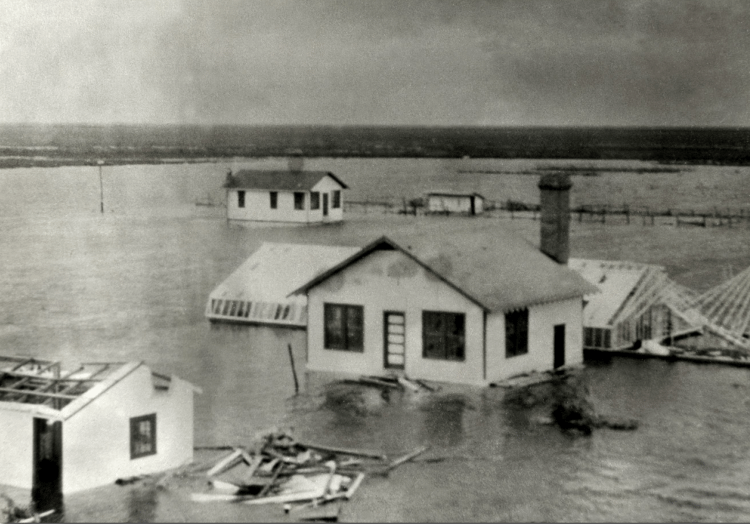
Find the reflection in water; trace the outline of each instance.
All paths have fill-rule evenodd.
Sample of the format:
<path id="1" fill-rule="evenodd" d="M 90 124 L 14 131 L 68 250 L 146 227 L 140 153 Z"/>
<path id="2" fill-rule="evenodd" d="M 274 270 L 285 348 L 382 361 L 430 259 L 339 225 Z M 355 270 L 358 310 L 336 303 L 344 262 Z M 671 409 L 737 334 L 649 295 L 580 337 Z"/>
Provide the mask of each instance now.
<path id="1" fill-rule="evenodd" d="M 127 500 L 128 516 L 127 522 L 134 522 L 138 523 L 151 522 L 155 520 L 158 497 L 157 489 L 153 484 L 135 487 L 129 491 Z"/>
<path id="2" fill-rule="evenodd" d="M 473 408 L 467 405 L 467 400 L 463 395 L 453 394 L 433 398 L 429 403 L 422 407 L 424 413 L 422 434 L 425 441 L 434 446 L 454 447 L 461 444 L 464 436 L 463 429 L 464 410 Z"/>

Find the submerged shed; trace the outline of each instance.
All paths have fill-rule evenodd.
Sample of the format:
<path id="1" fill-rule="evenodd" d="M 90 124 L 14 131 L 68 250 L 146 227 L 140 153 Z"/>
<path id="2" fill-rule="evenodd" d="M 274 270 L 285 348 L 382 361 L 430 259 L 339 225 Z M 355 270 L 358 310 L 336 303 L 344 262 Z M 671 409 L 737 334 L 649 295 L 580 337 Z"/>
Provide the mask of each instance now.
<path id="1" fill-rule="evenodd" d="M 294 289 L 339 263 L 359 249 L 355 247 L 297 244 L 270 243 L 266 242 L 228 277 L 211 292 L 204 315 L 212 321 L 272 324 L 302 327 L 307 326 L 307 301 L 305 296 L 288 296 Z"/>
<path id="2" fill-rule="evenodd" d="M 473 192 L 432 191 L 425 194 L 427 211 L 431 213 L 444 213 L 448 214 L 453 213 L 460 214 L 477 215 L 482 213 L 484 208 L 484 198 L 480 193 Z"/>
<path id="3" fill-rule="evenodd" d="M 698 327 L 691 320 L 688 310 L 693 297 L 690 291 L 671 280 L 662 266 L 622 261 L 610 261 L 570 258 L 568 266 L 600 289 L 602 293 L 586 296 L 583 313 L 584 349 L 623 349 L 631 347 L 639 341 L 652 339 L 663 341 L 695 331 Z"/>
<path id="4" fill-rule="evenodd" d="M 72 370 L 62 370 L 60 362 L 29 357 L 0 356 L 0 484 L 31 490 L 35 500 L 44 495 L 68 493 L 112 483 L 119 478 L 148 474 L 180 466 L 193 459 L 193 396 L 199 389 L 178 377 L 158 374 L 141 362 L 109 362 L 85 363 Z"/>

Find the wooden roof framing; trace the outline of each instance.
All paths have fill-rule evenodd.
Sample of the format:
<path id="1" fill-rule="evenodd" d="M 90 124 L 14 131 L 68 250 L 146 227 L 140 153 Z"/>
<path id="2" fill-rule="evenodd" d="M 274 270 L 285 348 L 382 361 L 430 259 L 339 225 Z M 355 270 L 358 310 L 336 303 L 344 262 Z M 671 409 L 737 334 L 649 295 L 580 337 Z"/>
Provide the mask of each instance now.
<path id="1" fill-rule="evenodd" d="M 107 374 L 116 363 L 95 363 L 85 364 L 61 376 L 60 362 L 43 360 L 32 358 L 0 356 L 0 366 L 6 361 L 10 364 L 4 369 L 0 367 L 0 401 L 36 404 L 44 404 L 51 403 L 55 409 L 60 409 L 106 378 Z M 85 373 L 86 366 L 98 366 L 89 373 Z"/>

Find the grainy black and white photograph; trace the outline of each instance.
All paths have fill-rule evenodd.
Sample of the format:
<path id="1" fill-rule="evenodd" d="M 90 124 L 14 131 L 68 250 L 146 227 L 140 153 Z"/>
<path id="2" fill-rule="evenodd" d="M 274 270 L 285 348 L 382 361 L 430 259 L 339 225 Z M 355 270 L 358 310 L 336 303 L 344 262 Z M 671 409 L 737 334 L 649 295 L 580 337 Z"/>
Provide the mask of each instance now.
<path id="1" fill-rule="evenodd" d="M 3 0 L 0 16 L 0 522 L 750 522 L 750 3 L 738 0 Z"/>

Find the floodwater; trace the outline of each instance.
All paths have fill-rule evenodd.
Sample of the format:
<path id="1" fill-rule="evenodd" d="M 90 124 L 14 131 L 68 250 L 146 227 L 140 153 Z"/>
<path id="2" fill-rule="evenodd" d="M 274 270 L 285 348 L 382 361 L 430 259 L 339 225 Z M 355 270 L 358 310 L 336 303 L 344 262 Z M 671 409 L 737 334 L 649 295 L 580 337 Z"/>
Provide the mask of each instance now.
<path id="1" fill-rule="evenodd" d="M 739 368 L 622 359 L 589 363 L 585 372 L 593 403 L 601 413 L 638 419 L 641 427 L 631 432 L 599 430 L 589 437 L 564 434 L 556 428 L 535 423 L 533 393 L 511 402 L 501 390 L 451 386 L 435 394 L 364 395 L 358 402 L 339 402 L 323 376 L 302 376 L 302 393 L 295 397 L 287 347 L 291 343 L 299 371 L 305 359 L 305 331 L 211 325 L 202 315 L 209 291 L 250 255 L 262 240 L 365 242 L 359 235 L 372 224 L 354 217 L 345 225 L 320 228 L 258 228 L 229 226 L 221 209 L 193 205 L 222 178 L 225 165 L 204 166 L 148 166 L 109 168 L 104 177 L 105 215 L 99 214 L 99 189 L 97 168 L 0 171 L 0 352 L 58 359 L 71 367 L 82 361 L 144 360 L 156 370 L 179 375 L 201 387 L 204 393 L 196 397 L 195 439 L 197 445 L 244 444 L 269 426 L 293 427 L 298 436 L 329 445 L 381 450 L 392 457 L 429 443 L 429 456 L 445 460 L 404 464 L 387 477 L 369 477 L 341 513 L 344 521 L 750 521 L 750 370 Z M 65 497 L 65 521 L 285 521 L 281 508 L 190 503 L 189 492 L 205 487 L 200 481 L 159 491 L 143 486 L 109 486 Z"/>

